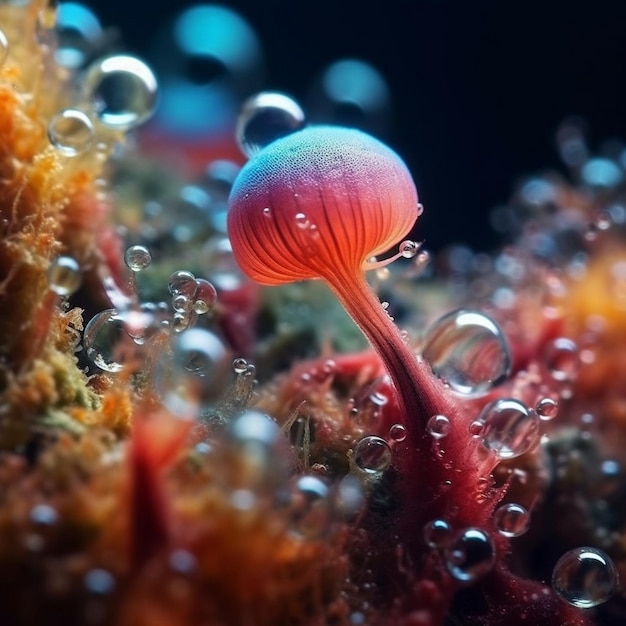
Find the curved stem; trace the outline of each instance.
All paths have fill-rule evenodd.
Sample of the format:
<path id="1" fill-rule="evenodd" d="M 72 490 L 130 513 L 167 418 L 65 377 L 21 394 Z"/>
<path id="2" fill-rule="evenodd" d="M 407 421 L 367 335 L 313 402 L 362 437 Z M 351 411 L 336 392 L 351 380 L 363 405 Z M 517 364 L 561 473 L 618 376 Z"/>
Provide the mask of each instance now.
<path id="1" fill-rule="evenodd" d="M 441 414 L 451 417 L 457 413 L 456 407 L 444 385 L 431 372 L 427 364 L 419 360 L 403 340 L 398 329 L 382 306 L 361 272 L 356 272 L 352 275 L 343 275 L 339 277 L 326 277 L 328 284 L 355 322 L 361 329 L 383 362 L 398 393 L 400 405 L 405 416 L 408 434 L 423 435 L 428 420 L 432 415 Z M 420 430 L 415 430 L 416 424 Z"/>

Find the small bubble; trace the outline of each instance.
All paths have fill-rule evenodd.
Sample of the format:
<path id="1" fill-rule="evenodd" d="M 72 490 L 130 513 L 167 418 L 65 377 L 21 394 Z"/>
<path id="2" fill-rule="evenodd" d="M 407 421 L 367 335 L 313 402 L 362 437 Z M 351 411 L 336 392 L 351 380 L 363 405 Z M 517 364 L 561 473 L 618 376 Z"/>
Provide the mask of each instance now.
<path id="1" fill-rule="evenodd" d="M 295 220 L 297 227 L 303 230 L 309 229 L 311 227 L 311 223 L 305 213 L 300 212 L 295 215 Z"/>
<path id="2" fill-rule="evenodd" d="M 263 212 L 264 216 L 268 217 L 272 217 L 271 210 L 269 207 L 265 207 L 263 210 Z"/>
<path id="3" fill-rule="evenodd" d="M 384 394 L 378 391 L 374 391 L 369 397 L 370 402 L 376 406 L 379 407 L 385 406 L 388 402 L 388 397 Z"/>
<path id="4" fill-rule="evenodd" d="M 85 588 L 90 592 L 96 595 L 108 595 L 116 588 L 115 579 L 111 573 L 103 569 L 95 568 L 85 574 L 84 582 Z"/>
<path id="5" fill-rule="evenodd" d="M 528 530 L 530 523 L 530 514 L 523 506 L 513 503 L 508 503 L 498 508 L 494 514 L 494 523 L 499 533 L 507 537 L 517 537 L 522 535 Z"/>
<path id="6" fill-rule="evenodd" d="M 483 408 L 478 419 L 483 425 L 480 435 L 483 445 L 495 454 L 499 459 L 508 459 L 518 457 L 530 449 L 539 441 L 539 419 L 536 413 L 517 400 L 506 398 L 500 398 L 490 403 Z"/>
<path id="7" fill-rule="evenodd" d="M 179 313 L 186 313 L 192 310 L 193 305 L 193 301 L 185 295 L 180 294 L 176 296 L 172 299 L 172 306 L 174 310 Z"/>
<path id="8" fill-rule="evenodd" d="M 67 256 L 61 256 L 54 260 L 48 269 L 48 281 L 51 289 L 60 296 L 67 297 L 73 294 L 80 286 L 82 279 L 82 274 L 80 266 L 74 258 Z"/>
<path id="9" fill-rule="evenodd" d="M 432 548 L 442 548 L 449 544 L 451 537 L 451 526 L 445 519 L 435 519 L 425 524 L 423 531 L 423 538 L 427 545 Z"/>
<path id="10" fill-rule="evenodd" d="M 226 349 L 218 337 L 207 329 L 193 328 L 183 330 L 176 336 L 171 361 L 164 357 L 160 363 L 155 379 L 156 385 L 166 407 L 174 414 L 184 418 L 192 417 L 197 414 L 199 408 L 210 405 L 222 394 L 228 371 Z"/>
<path id="11" fill-rule="evenodd" d="M 569 338 L 561 337 L 551 342 L 546 348 L 544 352 L 544 361 L 552 377 L 556 380 L 562 382 L 573 382 L 577 377 L 580 366 L 580 360 L 578 347 L 576 343 Z"/>
<path id="12" fill-rule="evenodd" d="M 306 539 L 315 539 L 323 535 L 329 528 L 331 521 L 331 504 L 329 490 L 326 484 L 316 476 L 305 475 L 297 478 L 290 494 L 289 511 L 289 528 L 293 534 Z"/>
<path id="13" fill-rule="evenodd" d="M 95 315 L 86 325 L 83 336 L 83 342 L 88 358 L 99 368 L 112 373 L 118 372 L 124 369 L 125 356 L 124 352 L 127 347 L 127 342 L 132 341 L 125 328 L 124 318 L 114 309 L 107 309 Z"/>
<path id="14" fill-rule="evenodd" d="M 87 97 L 91 100 L 96 116 L 101 123 L 112 128 L 125 131 L 137 127 L 148 119 L 154 113 L 157 97 L 157 82 L 152 70 L 142 61 L 129 55 L 114 55 L 94 62 L 87 71 L 83 86 Z"/>
<path id="15" fill-rule="evenodd" d="M 368 436 L 361 439 L 354 448 L 353 460 L 357 467 L 364 472 L 368 474 L 380 474 L 386 470 L 391 465 L 392 457 L 391 449 L 388 443 L 382 438 L 375 436 Z"/>
<path id="16" fill-rule="evenodd" d="M 556 594 L 566 602 L 578 608 L 587 609 L 595 607 L 607 601 L 616 591 L 619 585 L 619 577 L 616 567 L 610 557 L 604 551 L 591 547 L 580 547 L 568 551 L 559 559 L 554 568 L 552 576 L 552 586 Z"/>
<path id="17" fill-rule="evenodd" d="M 482 432 L 484 427 L 484 423 L 480 419 L 476 419 L 471 422 L 469 426 L 469 432 L 472 437 L 479 437 Z"/>
<path id="18" fill-rule="evenodd" d="M 134 272 L 139 272 L 149 267 L 152 260 L 151 254 L 148 248 L 142 245 L 134 245 L 127 248 L 124 258 L 127 267 Z"/>
<path id="19" fill-rule="evenodd" d="M 542 421 L 549 421 L 553 419 L 557 416 L 558 410 L 558 401 L 550 397 L 546 397 L 539 400 L 535 407 L 536 414 L 537 413 Z"/>
<path id="20" fill-rule="evenodd" d="M 353 519 L 361 510 L 365 501 L 365 496 L 362 485 L 359 480 L 352 476 L 348 475 L 341 479 L 336 488 L 334 499 L 334 509 L 340 517 L 346 520 Z"/>
<path id="21" fill-rule="evenodd" d="M 213 284 L 203 278 L 199 278 L 195 280 L 197 286 L 195 295 L 194 310 L 198 313 L 206 313 L 212 309 L 217 301 L 217 290 Z M 198 309 L 201 305 L 204 310 L 200 311 Z"/>
<path id="22" fill-rule="evenodd" d="M 242 152 L 249 158 L 277 139 L 301 129 L 305 126 L 305 116 L 299 104 L 287 95 L 273 92 L 262 92 L 248 99 L 243 106 L 237 122 L 236 135 L 238 144 Z"/>
<path id="23" fill-rule="evenodd" d="M 50 119 L 47 129 L 49 142 L 64 156 L 73 157 L 87 150 L 92 144 L 94 136 L 93 124 L 87 114 L 77 109 L 70 108 L 59 111 Z"/>
<path id="24" fill-rule="evenodd" d="M 249 368 L 249 364 L 247 360 L 243 358 L 236 358 L 233 362 L 232 366 L 235 373 L 239 375 L 247 374 Z"/>
<path id="25" fill-rule="evenodd" d="M 53 526 L 59 521 L 59 515 L 56 509 L 49 505 L 44 504 L 35 505 L 31 510 L 29 516 L 31 521 L 38 526 Z"/>
<path id="26" fill-rule="evenodd" d="M 195 276 L 190 272 L 184 270 L 180 270 L 171 274 L 168 281 L 168 289 L 171 295 L 175 297 L 179 295 L 182 295 L 190 299 L 193 299 L 196 293 L 198 285 Z"/>
<path id="27" fill-rule="evenodd" d="M 401 442 L 405 440 L 407 436 L 406 428 L 402 424 L 396 423 L 398 424 L 394 424 L 390 427 L 389 434 L 389 438 L 395 442 Z"/>
<path id="28" fill-rule="evenodd" d="M 490 538 L 483 530 L 476 528 L 467 528 L 459 533 L 447 547 L 445 551 L 446 563 L 448 570 L 453 577 L 462 582 L 474 582 L 488 573 L 493 567 L 496 555 L 494 546 Z"/>
<path id="29" fill-rule="evenodd" d="M 404 240 L 399 246 L 399 253 L 405 258 L 409 259 L 414 257 L 417 253 L 419 249 L 419 245 L 417 242 L 410 240 Z"/>
<path id="30" fill-rule="evenodd" d="M 481 312 L 468 310 L 458 310 L 447 314 L 432 325 L 426 334 L 422 351 L 423 358 L 429 363 L 433 373 L 449 385 L 455 392 L 472 396 L 484 395 L 494 387 L 504 382 L 511 372 L 511 357 L 509 347 L 503 332 L 495 322 Z"/>
<path id="31" fill-rule="evenodd" d="M 451 431 L 452 426 L 450 420 L 444 415 L 433 415 L 428 421 L 426 427 L 427 432 L 435 439 L 441 439 L 446 437 Z"/>

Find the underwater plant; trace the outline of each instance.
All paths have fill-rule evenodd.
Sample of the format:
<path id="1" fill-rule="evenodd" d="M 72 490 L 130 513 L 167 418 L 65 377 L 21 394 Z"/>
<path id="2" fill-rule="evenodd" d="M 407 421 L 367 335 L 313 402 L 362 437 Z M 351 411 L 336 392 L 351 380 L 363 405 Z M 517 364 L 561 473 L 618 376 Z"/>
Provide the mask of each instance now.
<path id="1" fill-rule="evenodd" d="M 1 189 L 0 295 L 0 623 L 14 626 L 67 624 L 316 626 L 603 625 L 623 624 L 626 529 L 624 451 L 626 224 L 623 165 L 605 155 L 570 162 L 569 179 L 556 174 L 528 179 L 493 219 L 507 243 L 490 255 L 454 245 L 433 258 L 410 237 L 423 210 L 409 170 L 395 151 L 365 132 L 340 126 L 307 126 L 302 108 L 286 94 L 259 93 L 244 103 L 236 130 L 247 164 L 233 163 L 234 141 L 208 134 L 200 151 L 194 137 L 175 137 L 157 112 L 158 86 L 153 70 L 137 57 L 116 51 L 92 14 L 34 1 L 0 3 L 0 153 Z M 178 24 L 224 19 L 254 48 L 255 39 L 235 15 L 209 5 L 183 13 Z M 239 100 L 248 65 L 237 79 L 218 84 L 216 100 Z M 178 93 L 193 93 L 167 74 L 160 94 L 166 112 Z M 563 152 L 585 144 L 575 124 L 561 131 Z M 167 142 L 185 155 L 173 164 L 162 148 Z"/>

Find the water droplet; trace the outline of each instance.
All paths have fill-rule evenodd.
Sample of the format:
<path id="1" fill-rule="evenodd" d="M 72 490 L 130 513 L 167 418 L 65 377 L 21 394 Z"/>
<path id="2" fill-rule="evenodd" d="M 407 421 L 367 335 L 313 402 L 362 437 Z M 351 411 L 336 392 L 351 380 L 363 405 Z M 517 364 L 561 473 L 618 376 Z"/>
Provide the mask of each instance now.
<path id="1" fill-rule="evenodd" d="M 445 551 L 446 563 L 448 570 L 454 578 L 462 582 L 474 582 L 488 573 L 493 567 L 496 555 L 494 546 L 489 536 L 483 530 L 476 528 L 469 528 L 460 532 L 447 547 Z"/>
<path id="2" fill-rule="evenodd" d="M 297 478 L 290 494 L 289 511 L 289 528 L 293 534 L 306 539 L 316 539 L 323 535 L 329 527 L 331 522 L 331 505 L 328 486 L 316 476 L 305 475 Z"/>
<path id="3" fill-rule="evenodd" d="M 205 314 L 212 309 L 217 301 L 217 291 L 213 284 L 204 279 L 196 279 L 197 289 L 194 298 L 193 308 L 196 313 L 201 314 Z"/>
<path id="4" fill-rule="evenodd" d="M 618 572 L 611 558 L 604 551 L 591 547 L 580 547 L 568 551 L 559 559 L 554 568 L 552 578 L 552 585 L 555 592 L 561 599 L 576 607 L 586 609 L 595 607 L 607 601 L 615 592 L 618 588 L 619 582 Z"/>
<path id="5" fill-rule="evenodd" d="M 285 94 L 270 92 L 262 92 L 248 99 L 244 104 L 237 123 L 236 136 L 238 144 L 242 152 L 249 158 L 266 146 L 277 139 L 301 129 L 305 126 L 305 116 L 299 104 L 294 100 Z"/>
<path id="6" fill-rule="evenodd" d="M 298 228 L 302 230 L 306 230 L 311 228 L 311 223 L 306 214 L 300 212 L 295 215 L 295 221 Z"/>
<path id="7" fill-rule="evenodd" d="M 221 396 L 228 374 L 228 362 L 226 349 L 218 337 L 206 329 L 193 328 L 182 330 L 175 338 L 171 361 L 164 357 L 160 363 L 155 378 L 155 383 L 166 407 L 174 414 L 184 418 L 192 417 L 196 415 L 200 407 L 208 406 Z"/>
<path id="8" fill-rule="evenodd" d="M 558 412 L 558 401 L 550 397 L 546 397 L 539 400 L 535 407 L 536 414 L 537 413 L 542 421 L 549 421 L 553 419 L 557 416 Z"/>
<path id="9" fill-rule="evenodd" d="M 417 253 L 420 247 L 418 243 L 414 241 L 410 240 L 404 240 L 399 246 L 399 253 L 405 258 L 409 259 L 414 257 Z"/>
<path id="10" fill-rule="evenodd" d="M 398 424 L 393 424 L 390 428 L 389 433 L 389 437 L 392 441 L 397 442 L 401 442 L 405 440 L 407 436 L 406 428 L 402 424 L 396 423 Z"/>
<path id="11" fill-rule="evenodd" d="M 4 31 L 0 30 L 0 65 L 4 64 L 7 58 L 9 50 L 9 45 L 8 40 Z"/>
<path id="12" fill-rule="evenodd" d="M 427 432 L 435 439 L 441 439 L 447 436 L 451 431 L 452 426 L 450 420 L 444 415 L 433 415 L 428 421 L 426 427 Z"/>
<path id="13" fill-rule="evenodd" d="M 31 510 L 29 516 L 31 521 L 38 526 L 54 526 L 59 520 L 59 515 L 56 509 L 49 505 L 44 504 L 40 504 L 34 506 Z"/>
<path id="14" fill-rule="evenodd" d="M 388 443 L 382 438 L 375 436 L 368 436 L 361 439 L 354 448 L 353 460 L 357 467 L 364 472 L 368 474 L 380 474 L 386 470 L 391 465 L 392 457 L 392 452 Z"/>
<path id="15" fill-rule="evenodd" d="M 195 276 L 190 272 L 184 270 L 180 270 L 171 274 L 171 275 L 168 281 L 168 289 L 171 295 L 175 297 L 179 295 L 182 295 L 190 299 L 193 299 L 196 293 L 198 287 Z"/>
<path id="16" fill-rule="evenodd" d="M 451 537 L 451 526 L 445 519 L 435 519 L 425 524 L 423 531 L 423 538 L 427 545 L 432 548 L 442 548 L 449 544 Z"/>
<path id="17" fill-rule="evenodd" d="M 83 336 L 83 342 L 88 358 L 101 369 L 113 373 L 121 371 L 124 367 L 129 344 L 132 340 L 126 331 L 124 319 L 115 309 L 107 309 L 95 315 L 86 325 Z"/>
<path id="18" fill-rule="evenodd" d="M 577 377 L 580 366 L 580 358 L 577 344 L 569 338 L 561 337 L 551 342 L 546 348 L 544 352 L 544 357 L 545 363 L 553 378 L 558 381 L 565 382 L 573 382 Z"/>
<path id="19" fill-rule="evenodd" d="M 179 313 L 186 313 L 190 312 L 193 306 L 193 301 L 189 298 L 181 294 L 176 296 L 172 300 L 172 306 L 174 310 Z"/>
<path id="20" fill-rule="evenodd" d="M 60 110 L 49 121 L 47 130 L 50 143 L 64 156 L 73 157 L 87 150 L 92 144 L 94 136 L 93 124 L 87 114 L 77 109 L 69 109 Z"/>
<path id="21" fill-rule="evenodd" d="M 133 245 L 126 249 L 124 257 L 125 262 L 128 268 L 134 272 L 139 272 L 150 266 L 152 259 L 151 253 L 148 248 L 142 245 Z"/>
<path id="22" fill-rule="evenodd" d="M 508 459 L 518 457 L 533 447 L 539 440 L 539 417 L 534 411 L 530 411 L 524 404 L 515 399 L 501 398 L 486 405 L 481 412 L 477 421 L 482 422 L 482 428 L 480 435 L 483 445 L 495 454 L 499 459 Z"/>
<path id="23" fill-rule="evenodd" d="M 75 69 L 83 67 L 87 61 L 92 55 L 101 41 L 103 34 L 99 20 L 93 12 L 84 5 L 74 2 L 63 2 L 59 5 L 57 19 L 57 37 L 58 43 L 54 55 L 56 63 L 63 67 Z"/>
<path id="24" fill-rule="evenodd" d="M 146 121 L 154 112 L 157 96 L 157 81 L 151 69 L 142 61 L 135 57 L 124 55 L 114 55 L 94 62 L 87 71 L 84 83 L 85 94 L 91 101 L 98 120 L 105 125 L 120 130 L 128 130 L 136 127 Z"/>
<path id="25" fill-rule="evenodd" d="M 264 216 L 268 217 L 268 218 L 272 216 L 271 211 L 272 210 L 268 207 L 265 207 L 263 210 L 263 212 Z"/>
<path id="26" fill-rule="evenodd" d="M 499 533 L 507 537 L 517 537 L 522 535 L 528 530 L 530 523 L 530 515 L 526 508 L 516 503 L 507 503 L 496 510 L 494 514 L 494 523 Z"/>
<path id="27" fill-rule="evenodd" d="M 232 365 L 235 373 L 239 375 L 243 375 L 247 373 L 249 368 L 249 364 L 247 360 L 243 358 L 235 358 Z"/>
<path id="28" fill-rule="evenodd" d="M 240 170 L 240 166 L 232 161 L 224 160 L 217 160 L 210 163 L 206 168 L 203 177 L 197 182 L 207 193 L 210 201 L 208 213 L 211 226 L 217 231 L 226 234 L 227 230 L 227 214 L 228 198 L 233 184 Z"/>
<path id="29" fill-rule="evenodd" d="M 352 519 L 360 512 L 365 501 L 365 495 L 360 481 L 354 477 L 349 475 L 340 480 L 336 488 L 334 502 L 334 507 L 337 514 L 342 518 L 346 520 Z"/>
<path id="30" fill-rule="evenodd" d="M 51 289 L 60 296 L 67 297 L 73 294 L 80 286 L 82 279 L 82 274 L 81 269 L 78 263 L 74 258 L 67 256 L 61 256 L 54 260 L 49 267 L 47 274 L 49 283 Z"/>
<path id="31" fill-rule="evenodd" d="M 115 579 L 111 573 L 103 569 L 95 568 L 87 572 L 84 579 L 84 584 L 87 591 L 97 595 L 109 595 L 115 588 Z"/>
<path id="32" fill-rule="evenodd" d="M 497 324 L 481 312 L 468 310 L 458 310 L 447 314 L 432 325 L 426 334 L 422 351 L 422 355 L 437 376 L 449 385 L 452 390 L 465 395 L 478 396 L 483 395 L 506 380 L 511 370 L 511 356 L 505 336 Z"/>

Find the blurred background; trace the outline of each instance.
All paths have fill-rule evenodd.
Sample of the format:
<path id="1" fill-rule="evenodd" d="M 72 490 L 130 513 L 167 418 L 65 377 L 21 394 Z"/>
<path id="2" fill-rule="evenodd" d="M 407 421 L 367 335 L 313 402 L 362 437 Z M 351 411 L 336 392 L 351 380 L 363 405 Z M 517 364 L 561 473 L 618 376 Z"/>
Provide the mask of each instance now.
<path id="1" fill-rule="evenodd" d="M 248 65 L 237 70 L 242 76 L 229 77 L 240 100 L 259 88 L 285 91 L 300 101 L 311 118 L 359 124 L 388 142 L 404 157 L 414 175 L 426 210 L 416 236 L 435 249 L 452 242 L 467 242 L 477 249 L 489 249 L 498 241 L 487 220 L 490 209 L 508 199 L 514 187 L 526 175 L 555 168 L 565 171 L 555 141 L 558 126 L 569 116 L 579 116 L 585 121 L 592 150 L 597 152 L 607 140 L 626 137 L 625 95 L 626 41 L 626 3 L 622 0 L 596 0 L 592 3 L 578 3 L 561 0 L 473 0 L 323 0 L 295 2 L 276 0 L 223 0 L 219 5 L 237 12 L 250 29 L 237 30 L 233 25 L 218 28 L 213 45 L 232 61 L 186 59 L 183 70 L 194 84 L 203 87 L 232 70 L 228 63 Z M 99 17 L 104 27 L 118 27 L 126 48 L 151 62 L 159 76 L 182 71 L 172 47 L 173 25 L 183 9 L 193 3 L 152 0 L 149 4 L 117 0 L 92 0 L 86 3 Z M 332 81 L 328 74 L 334 63 L 348 58 L 366 63 L 340 66 L 333 76 L 340 89 L 348 90 L 353 101 L 338 102 L 328 86 Z M 257 62 L 234 57 L 233 44 L 257 57 Z"/>

